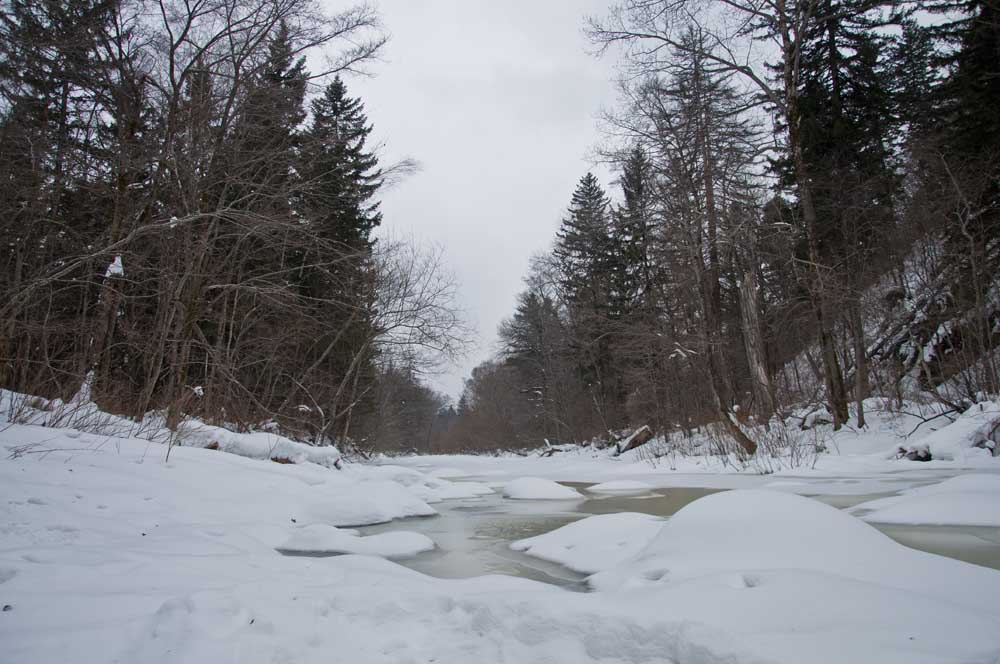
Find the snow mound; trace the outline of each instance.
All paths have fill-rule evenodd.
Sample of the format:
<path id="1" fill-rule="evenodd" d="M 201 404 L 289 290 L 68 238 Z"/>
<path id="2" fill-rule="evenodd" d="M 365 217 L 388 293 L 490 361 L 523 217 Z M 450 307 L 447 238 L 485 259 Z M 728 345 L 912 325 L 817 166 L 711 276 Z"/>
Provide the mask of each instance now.
<path id="1" fill-rule="evenodd" d="M 574 489 L 562 485 L 551 480 L 533 477 L 523 477 L 507 483 L 503 488 L 502 496 L 513 499 L 538 500 L 570 500 L 583 498 L 582 494 Z"/>
<path id="2" fill-rule="evenodd" d="M 392 559 L 412 556 L 435 548 L 434 542 L 429 538 L 419 533 L 404 531 L 397 531 L 361 537 L 344 530 L 322 524 L 310 524 L 296 529 L 289 539 L 277 548 L 281 552 L 287 554 L 360 554 L 384 557 Z"/>
<path id="3" fill-rule="evenodd" d="M 756 585 L 753 580 L 761 573 L 782 570 L 807 571 L 916 593 L 991 613 L 997 613 L 996 597 L 1000 597 L 1000 572 L 904 547 L 861 520 L 818 501 L 791 494 L 760 490 L 735 490 L 709 495 L 688 505 L 676 513 L 637 556 L 618 567 L 589 577 L 591 585 L 598 589 L 619 589 L 681 583 L 710 574 L 732 575 L 739 584 Z"/>
<path id="4" fill-rule="evenodd" d="M 629 480 L 616 480 L 596 484 L 587 488 L 587 492 L 610 494 L 633 494 L 646 493 L 652 491 L 652 487 L 644 482 Z"/>
<path id="5" fill-rule="evenodd" d="M 971 474 L 956 477 L 931 485 L 906 490 L 901 495 L 884 498 L 862 503 L 854 507 L 851 512 L 870 522 L 880 523 L 989 526 L 1000 527 L 1000 475 Z"/>
<path id="6" fill-rule="evenodd" d="M 561 564 L 572 570 L 589 574 L 614 567 L 634 556 L 648 544 L 664 524 L 664 520 L 650 515 L 638 513 L 616 513 L 591 516 L 564 526 L 545 534 L 517 541 L 511 544 L 511 548 L 541 559 Z"/>
<path id="7" fill-rule="evenodd" d="M 328 490 L 329 501 L 310 501 L 301 511 L 309 520 L 339 527 L 359 526 L 383 523 L 399 518 L 418 516 L 431 516 L 437 513 L 433 508 L 405 487 L 395 482 L 389 481 L 371 480 L 345 484 Z"/>

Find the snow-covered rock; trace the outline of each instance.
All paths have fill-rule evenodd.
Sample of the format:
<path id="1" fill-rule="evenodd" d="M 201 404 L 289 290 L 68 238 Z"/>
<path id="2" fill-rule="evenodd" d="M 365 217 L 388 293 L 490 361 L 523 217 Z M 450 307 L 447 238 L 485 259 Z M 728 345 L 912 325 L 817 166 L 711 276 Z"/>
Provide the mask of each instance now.
<path id="1" fill-rule="evenodd" d="M 513 499 L 538 500 L 568 500 L 583 499 L 582 494 L 572 488 L 567 487 L 550 480 L 532 477 L 524 477 L 513 480 L 503 487 L 502 496 Z"/>

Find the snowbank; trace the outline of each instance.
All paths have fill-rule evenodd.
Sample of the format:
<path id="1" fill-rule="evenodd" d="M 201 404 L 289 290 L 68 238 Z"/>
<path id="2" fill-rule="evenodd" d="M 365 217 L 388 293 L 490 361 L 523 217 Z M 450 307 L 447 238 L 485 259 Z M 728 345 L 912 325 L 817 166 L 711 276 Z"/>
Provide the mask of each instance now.
<path id="1" fill-rule="evenodd" d="M 513 499 L 538 500 L 564 500 L 583 499 L 582 495 L 576 490 L 546 479 L 531 477 L 524 477 L 511 481 L 505 485 L 502 492 L 503 496 Z"/>
<path id="2" fill-rule="evenodd" d="M 575 571 L 588 574 L 618 566 L 641 551 L 659 531 L 665 521 L 660 518 L 642 513 L 616 513 L 591 516 L 542 535 L 517 541 L 511 544 L 511 548 L 538 558 L 561 564 Z"/>
<path id="3" fill-rule="evenodd" d="M 206 424 L 197 420 L 187 420 L 178 426 L 179 439 L 183 445 L 204 448 L 211 447 L 225 452 L 255 459 L 280 459 L 295 463 L 309 462 L 332 468 L 341 458 L 341 453 L 336 447 L 330 446 L 319 447 L 303 444 L 273 433 L 263 432 L 238 433 L 219 427 Z"/>
<path id="4" fill-rule="evenodd" d="M 900 449 L 906 453 L 929 453 L 932 459 L 964 462 L 991 458 L 1000 441 L 1000 402 L 987 401 L 972 406 L 958 417 L 955 421 L 923 437 L 893 449 L 891 453 L 898 456 Z"/>
<path id="5" fill-rule="evenodd" d="M 400 558 L 435 549 L 435 543 L 426 536 L 416 532 L 398 531 L 361 537 L 354 533 L 323 524 L 311 524 L 295 530 L 290 538 L 276 548 L 281 552 L 287 554 L 363 554 L 391 558 Z"/>
<path id="6" fill-rule="evenodd" d="M 973 474 L 954 477 L 939 483 L 907 490 L 900 495 L 862 503 L 854 507 L 851 511 L 866 521 L 879 523 L 988 526 L 1000 527 L 1000 475 Z"/>

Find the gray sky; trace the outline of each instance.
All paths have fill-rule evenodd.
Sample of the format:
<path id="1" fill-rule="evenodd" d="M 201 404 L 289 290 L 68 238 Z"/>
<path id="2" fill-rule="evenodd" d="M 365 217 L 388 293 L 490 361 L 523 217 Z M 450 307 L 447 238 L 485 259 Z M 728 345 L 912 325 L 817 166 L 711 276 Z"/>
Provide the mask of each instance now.
<path id="1" fill-rule="evenodd" d="M 605 13 L 611 0 L 382 0 L 378 6 L 392 38 L 383 62 L 372 67 L 373 79 L 348 78 L 349 94 L 362 97 L 377 140 L 386 142 L 385 160 L 413 157 L 421 163 L 422 171 L 383 195 L 384 231 L 441 245 L 460 285 L 460 304 L 477 330 L 478 347 L 461 363 L 434 381 L 434 387 L 457 398 L 465 375 L 494 351 L 497 324 L 511 312 L 531 255 L 548 247 L 579 177 L 592 168 L 585 155 L 597 140 L 595 115 L 613 102 L 612 61 L 589 56 L 582 30 L 584 15 Z M 594 169 L 606 186 L 611 186 L 606 170 Z"/>

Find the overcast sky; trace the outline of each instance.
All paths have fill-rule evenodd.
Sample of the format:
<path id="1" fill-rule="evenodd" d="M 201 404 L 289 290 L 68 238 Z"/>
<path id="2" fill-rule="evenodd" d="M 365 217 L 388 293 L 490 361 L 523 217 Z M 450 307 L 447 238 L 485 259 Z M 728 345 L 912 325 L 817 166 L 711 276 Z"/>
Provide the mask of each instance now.
<path id="1" fill-rule="evenodd" d="M 495 350 L 497 323 L 510 315 L 531 255 L 549 246 L 578 179 L 591 168 L 610 187 L 608 172 L 589 163 L 586 156 L 597 140 L 596 115 L 613 101 L 613 63 L 590 56 L 582 29 L 584 16 L 605 14 L 610 0 L 382 0 L 378 5 L 391 37 L 383 62 L 372 67 L 373 79 L 348 78 L 349 93 L 362 98 L 377 139 L 386 143 L 385 160 L 413 157 L 423 166 L 421 172 L 383 195 L 384 229 L 391 234 L 410 234 L 422 241 L 440 244 L 460 286 L 460 303 L 477 332 L 477 346 L 462 363 L 434 381 L 434 387 L 457 398 L 465 375 Z"/>

